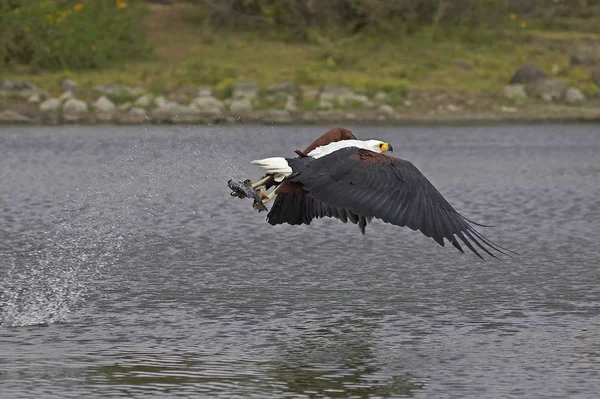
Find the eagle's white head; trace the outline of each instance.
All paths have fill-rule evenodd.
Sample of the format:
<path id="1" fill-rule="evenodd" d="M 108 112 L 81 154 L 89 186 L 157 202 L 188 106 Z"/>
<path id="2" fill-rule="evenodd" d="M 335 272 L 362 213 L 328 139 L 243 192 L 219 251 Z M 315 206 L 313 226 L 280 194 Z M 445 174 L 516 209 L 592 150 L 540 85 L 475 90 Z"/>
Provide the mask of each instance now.
<path id="1" fill-rule="evenodd" d="M 382 141 L 373 139 L 371 140 L 367 140 L 363 142 L 367 145 L 366 146 L 361 148 L 364 148 L 374 152 L 380 153 L 390 151 L 388 152 L 393 152 L 393 148 L 389 143 Z"/>

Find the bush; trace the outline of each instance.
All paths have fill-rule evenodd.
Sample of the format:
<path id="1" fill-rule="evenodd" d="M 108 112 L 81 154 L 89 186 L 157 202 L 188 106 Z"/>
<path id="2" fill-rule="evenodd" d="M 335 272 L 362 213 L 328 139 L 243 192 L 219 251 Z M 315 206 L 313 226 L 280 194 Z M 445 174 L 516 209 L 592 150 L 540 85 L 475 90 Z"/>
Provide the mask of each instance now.
<path id="1" fill-rule="evenodd" d="M 64 0 L 1 0 L 0 5 L 0 67 L 13 64 L 26 64 L 34 69 L 39 68 L 100 68 L 112 63 L 146 55 L 150 52 L 143 33 L 135 21 L 145 9 L 144 3 L 138 0 L 106 0 L 88 1 Z"/>
<path id="2" fill-rule="evenodd" d="M 217 26 L 286 26 L 292 28 L 297 34 L 299 38 L 306 39 L 312 29 L 316 28 L 321 30 L 338 32 L 343 34 L 354 33 L 367 29 L 374 29 L 387 32 L 412 33 L 424 25 L 437 24 L 446 25 L 464 24 L 474 26 L 482 25 L 495 26 L 502 24 L 508 8 L 506 0 L 335 0 L 323 1 L 299 0 L 291 1 L 269 0 L 221 0 L 217 2 L 199 2 L 213 7 L 210 17 L 212 23 Z"/>

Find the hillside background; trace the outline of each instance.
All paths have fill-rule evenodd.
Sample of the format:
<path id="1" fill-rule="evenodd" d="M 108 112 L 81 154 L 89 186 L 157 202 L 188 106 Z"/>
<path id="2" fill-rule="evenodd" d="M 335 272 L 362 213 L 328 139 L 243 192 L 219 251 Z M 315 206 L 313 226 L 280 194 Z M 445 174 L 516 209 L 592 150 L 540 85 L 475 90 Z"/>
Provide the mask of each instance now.
<path id="1" fill-rule="evenodd" d="M 203 113 L 254 116 L 269 110 L 274 118 L 286 121 L 297 112 L 320 113 L 355 110 L 354 118 L 361 118 L 361 111 L 373 119 L 442 118 L 457 115 L 464 118 L 515 116 L 572 116 L 596 119 L 600 97 L 600 0 L 301 0 L 91 1 L 51 0 L 40 1 L 8 0 L 0 4 L 0 76 L 3 80 L 0 107 L 40 121 L 40 104 L 49 99 L 57 99 L 56 107 L 42 108 L 43 113 L 60 113 L 64 103 L 74 97 L 86 105 L 84 122 L 103 106 L 95 103 L 101 95 L 114 105 L 113 112 L 128 112 L 142 95 L 137 114 L 155 120 L 151 113 L 158 108 L 195 105 Z M 192 102 L 202 96 L 218 101 L 207 108 L 206 101 Z M 348 111 L 332 119 L 349 117 Z M 179 108 L 181 115 L 192 111 Z"/>

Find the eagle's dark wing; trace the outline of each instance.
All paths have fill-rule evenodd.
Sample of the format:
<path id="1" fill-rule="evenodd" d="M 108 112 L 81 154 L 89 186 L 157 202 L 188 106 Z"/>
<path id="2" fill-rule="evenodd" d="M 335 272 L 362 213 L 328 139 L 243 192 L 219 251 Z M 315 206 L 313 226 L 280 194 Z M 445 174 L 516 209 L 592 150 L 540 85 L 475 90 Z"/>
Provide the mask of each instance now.
<path id="1" fill-rule="evenodd" d="M 416 167 L 408 161 L 350 146 L 318 159 L 306 158 L 286 159 L 294 172 L 286 179 L 293 183 L 300 183 L 310 196 L 333 208 L 346 209 L 357 215 L 367 218 L 375 217 L 392 224 L 421 231 L 425 236 L 430 237 L 443 246 L 445 238 L 463 253 L 457 237 L 472 251 L 481 258 L 476 246 L 491 256 L 495 257 L 490 248 L 506 255 L 503 249 L 486 238 L 474 229 L 466 218 L 462 217 Z"/>
<path id="2" fill-rule="evenodd" d="M 359 225 L 360 230 L 364 234 L 368 219 L 361 215 L 357 215 L 348 209 L 334 207 L 313 197 L 307 192 L 303 190 L 299 192 L 285 192 L 285 186 L 282 186 L 284 192 L 278 192 L 270 211 L 267 216 L 268 222 L 272 225 L 287 223 L 292 225 L 309 224 L 315 218 L 333 217 L 338 219 L 345 223 L 349 221 Z"/>

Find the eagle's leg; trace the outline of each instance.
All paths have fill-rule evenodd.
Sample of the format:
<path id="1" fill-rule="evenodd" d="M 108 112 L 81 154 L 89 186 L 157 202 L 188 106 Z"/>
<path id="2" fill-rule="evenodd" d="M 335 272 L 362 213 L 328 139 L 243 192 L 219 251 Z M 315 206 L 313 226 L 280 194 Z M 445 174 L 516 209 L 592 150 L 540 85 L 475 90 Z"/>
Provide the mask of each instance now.
<path id="1" fill-rule="evenodd" d="M 270 179 L 270 176 L 265 176 L 265 177 L 261 179 L 255 183 L 250 182 L 249 186 L 253 189 L 255 189 L 259 187 L 265 183 Z"/>
<path id="2" fill-rule="evenodd" d="M 262 198 L 262 203 L 265 204 L 269 202 L 276 194 L 277 187 L 271 193 L 267 194 L 261 189 L 260 193 Z"/>
<path id="3" fill-rule="evenodd" d="M 267 194 L 264 189 L 262 189 L 262 188 L 258 190 L 258 195 L 261 199 L 255 199 L 255 201 L 253 204 L 253 209 L 257 210 L 258 208 L 259 210 L 262 206 L 262 209 L 267 209 L 264 205 L 268 203 L 273 197 L 275 194 L 276 189 L 275 191 L 274 189 L 271 193 Z"/>

